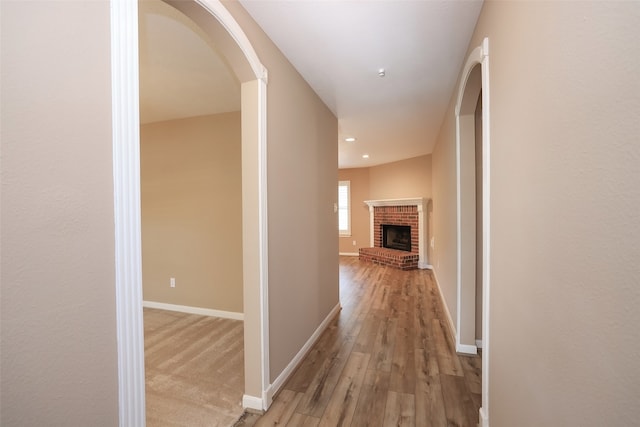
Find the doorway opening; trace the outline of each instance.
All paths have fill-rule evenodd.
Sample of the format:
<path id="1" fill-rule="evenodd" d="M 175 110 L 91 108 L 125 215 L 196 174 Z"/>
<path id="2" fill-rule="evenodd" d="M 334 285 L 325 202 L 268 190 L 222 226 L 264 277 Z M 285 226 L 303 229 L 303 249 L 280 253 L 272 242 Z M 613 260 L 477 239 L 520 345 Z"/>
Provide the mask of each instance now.
<path id="1" fill-rule="evenodd" d="M 478 208 L 482 206 L 482 182 L 477 176 L 482 170 L 482 163 L 477 161 L 482 151 L 482 130 L 482 120 L 477 120 L 478 113 L 482 111 L 481 99 L 482 87 L 480 64 L 475 64 L 468 75 L 461 104 L 457 116 L 457 125 L 459 136 L 458 159 L 459 164 L 458 185 L 458 203 L 459 207 L 458 222 L 459 231 L 458 264 L 458 302 L 456 347 L 458 352 L 469 354 L 477 354 L 477 301 L 479 290 L 481 294 L 481 274 L 482 270 L 481 253 L 482 230 L 481 213 Z"/>
<path id="2" fill-rule="evenodd" d="M 241 106 L 240 85 L 209 37 L 184 14 L 161 0 L 139 1 L 140 136 L 143 314 L 145 351 L 145 393 L 147 425 L 191 423 L 215 420 L 222 424 L 232 424 L 243 414 L 244 370 L 242 270 Z"/>
<path id="3" fill-rule="evenodd" d="M 241 85 L 242 168 L 242 278 L 244 318 L 245 374 L 243 407 L 261 410 L 270 406 L 265 397 L 269 385 L 268 330 L 267 239 L 266 204 L 266 94 L 267 74 L 246 36 L 227 9 L 219 0 L 199 0 L 195 1 L 166 1 L 196 23 L 216 43 Z M 145 425 L 144 349 L 142 318 L 142 278 L 140 200 L 140 172 L 138 42 L 138 2 L 113 0 L 111 6 L 114 202 L 116 262 L 116 293 L 119 387 L 119 412 L 121 425 Z"/>
<path id="4" fill-rule="evenodd" d="M 472 51 L 464 66 L 456 104 L 456 163 L 457 197 L 457 300 L 456 351 L 467 354 L 477 354 L 478 347 L 482 347 L 482 405 L 479 416 L 482 426 L 487 426 L 489 421 L 488 403 L 489 349 L 490 231 L 490 154 L 489 99 L 489 48 L 488 39 L 484 38 L 482 45 Z"/>

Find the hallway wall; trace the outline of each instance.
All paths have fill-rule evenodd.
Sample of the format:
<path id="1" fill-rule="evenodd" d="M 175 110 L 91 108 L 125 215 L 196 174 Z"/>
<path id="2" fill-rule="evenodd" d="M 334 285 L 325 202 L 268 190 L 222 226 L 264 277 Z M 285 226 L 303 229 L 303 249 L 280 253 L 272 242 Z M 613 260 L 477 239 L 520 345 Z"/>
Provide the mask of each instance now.
<path id="1" fill-rule="evenodd" d="M 639 419 L 640 371 L 637 363 L 640 347 L 636 325 L 640 323 L 640 290 L 637 279 L 640 275 L 640 220 L 639 160 L 640 110 L 640 47 L 637 30 L 640 25 L 640 2 L 495 2 L 485 2 L 470 48 L 477 47 L 485 36 L 490 39 L 491 155 L 491 299 L 489 411 L 491 426 L 578 425 L 582 426 L 633 425 Z M 434 152 L 434 207 L 436 250 L 435 271 L 455 320 L 455 149 L 454 94 Z"/>
<path id="2" fill-rule="evenodd" d="M 2 289 L 2 394 L 1 425 L 79 425 L 112 426 L 118 424 L 118 383 L 116 328 L 111 103 L 110 2 L 1 2 L 2 26 Z M 337 119 L 237 2 L 224 2 L 249 38 L 269 73 L 267 127 L 270 312 L 270 381 L 280 374 L 338 302 L 338 260 L 337 217 L 332 208 L 337 199 Z M 299 235 L 312 242 L 301 252 Z M 290 203 L 292 194 L 297 195 L 296 204 Z"/>
<path id="3" fill-rule="evenodd" d="M 0 364 L 0 426 L 43 426 L 47 425 L 114 426 L 118 424 L 118 382 L 116 340 L 115 271 L 111 112 L 110 39 L 109 2 L 43 2 L 1 1 L 0 6 L 1 54 L 1 197 Z"/>
<path id="4" fill-rule="evenodd" d="M 337 187 L 338 127 L 336 118 L 279 50 L 237 1 L 229 1 L 223 3 L 246 34 L 269 74 L 267 90 L 267 149 L 269 277 L 270 355 L 270 381 L 274 381 L 293 359 L 320 324 L 339 303 L 337 214 L 332 209 L 337 201 Z"/>

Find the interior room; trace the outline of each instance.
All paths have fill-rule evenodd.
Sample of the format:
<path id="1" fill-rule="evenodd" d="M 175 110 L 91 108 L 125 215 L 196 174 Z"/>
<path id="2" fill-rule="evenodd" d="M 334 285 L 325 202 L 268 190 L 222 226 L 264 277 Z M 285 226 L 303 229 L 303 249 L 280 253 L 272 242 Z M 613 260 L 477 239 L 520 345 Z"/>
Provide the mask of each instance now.
<path id="1" fill-rule="evenodd" d="M 221 425 L 232 425 L 243 414 L 244 373 L 242 261 L 242 187 L 240 85 L 210 37 L 185 15 L 167 3 L 158 0 L 139 2 L 140 112 L 140 158 L 143 304 L 144 312 L 146 425 L 206 425 L 214 420 Z"/>

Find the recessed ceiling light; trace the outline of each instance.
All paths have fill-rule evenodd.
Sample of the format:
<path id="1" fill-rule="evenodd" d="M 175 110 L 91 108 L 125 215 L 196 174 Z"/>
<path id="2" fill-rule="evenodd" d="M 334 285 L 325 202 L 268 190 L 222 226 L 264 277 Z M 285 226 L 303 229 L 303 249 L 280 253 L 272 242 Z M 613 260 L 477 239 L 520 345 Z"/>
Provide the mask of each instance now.
<path id="1" fill-rule="evenodd" d="M 356 138 L 354 137 L 349 137 L 345 138 L 345 141 L 348 142 L 355 142 L 356 140 Z"/>
<path id="2" fill-rule="evenodd" d="M 369 155 L 368 154 L 364 154 L 363 153 L 362 158 L 367 159 L 369 158 Z"/>
<path id="3" fill-rule="evenodd" d="M 385 77 L 386 73 L 385 69 L 384 68 L 380 68 L 378 71 L 378 76 L 381 77 Z"/>

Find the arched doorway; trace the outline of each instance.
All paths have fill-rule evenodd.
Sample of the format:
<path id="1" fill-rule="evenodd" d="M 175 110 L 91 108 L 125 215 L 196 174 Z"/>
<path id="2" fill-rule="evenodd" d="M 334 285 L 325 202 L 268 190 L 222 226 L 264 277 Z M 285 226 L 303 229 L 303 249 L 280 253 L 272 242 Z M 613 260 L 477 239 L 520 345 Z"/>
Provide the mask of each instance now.
<path id="1" fill-rule="evenodd" d="M 482 369 L 482 406 L 480 410 L 481 425 L 488 425 L 489 334 L 490 234 L 490 149 L 489 106 L 489 60 L 488 39 L 484 38 L 482 45 L 472 51 L 464 66 L 456 104 L 456 164 L 457 198 L 457 298 L 456 351 L 469 354 L 477 354 L 476 337 L 476 307 L 482 311 L 482 325 L 481 332 L 483 352 Z M 476 306 L 478 292 L 481 292 L 482 303 Z M 477 111 L 481 111 L 480 124 L 476 120 Z M 478 150 L 481 158 L 475 157 Z"/>
<path id="2" fill-rule="evenodd" d="M 476 354 L 476 298 L 477 292 L 476 281 L 476 271 L 483 267 L 477 263 L 477 237 L 478 231 L 482 224 L 477 224 L 477 212 L 478 198 L 477 183 L 476 145 L 476 141 L 481 140 L 481 135 L 477 135 L 476 128 L 476 111 L 482 88 L 481 77 L 481 64 L 475 64 L 468 74 L 461 102 L 457 112 L 456 121 L 459 143 L 457 148 L 458 176 L 457 188 L 458 196 L 458 287 L 457 336 L 456 343 L 457 351 L 470 354 Z"/>
<path id="3" fill-rule="evenodd" d="M 111 0 L 112 83 L 114 199 L 116 266 L 116 292 L 119 392 L 119 417 L 121 426 L 138 426 L 145 424 L 144 371 L 144 352 L 142 326 L 141 246 L 139 145 L 138 16 L 137 3 L 126 0 Z M 268 403 L 264 397 L 269 384 L 268 369 L 268 317 L 266 191 L 266 96 L 267 72 L 241 28 L 219 0 L 199 0 L 186 2 L 169 2 L 203 28 L 217 42 L 241 83 L 242 127 L 243 285 L 245 320 L 244 336 L 245 344 L 245 391 L 243 406 L 256 409 L 266 409 Z"/>

